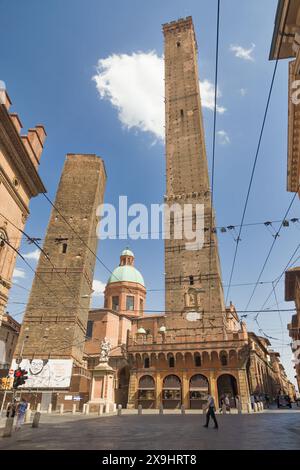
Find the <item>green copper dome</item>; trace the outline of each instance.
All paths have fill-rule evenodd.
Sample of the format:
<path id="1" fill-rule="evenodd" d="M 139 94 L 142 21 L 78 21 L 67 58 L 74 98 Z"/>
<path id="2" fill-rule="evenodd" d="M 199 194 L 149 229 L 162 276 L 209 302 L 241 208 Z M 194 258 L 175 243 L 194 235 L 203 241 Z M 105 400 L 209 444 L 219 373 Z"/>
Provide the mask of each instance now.
<path id="1" fill-rule="evenodd" d="M 127 265 L 123 265 L 125 266 L 119 266 L 115 268 L 112 274 L 108 280 L 107 284 L 119 282 L 133 282 L 138 283 L 145 287 L 144 280 L 140 272 L 133 266 Z M 122 254 L 123 255 L 124 251 Z"/>

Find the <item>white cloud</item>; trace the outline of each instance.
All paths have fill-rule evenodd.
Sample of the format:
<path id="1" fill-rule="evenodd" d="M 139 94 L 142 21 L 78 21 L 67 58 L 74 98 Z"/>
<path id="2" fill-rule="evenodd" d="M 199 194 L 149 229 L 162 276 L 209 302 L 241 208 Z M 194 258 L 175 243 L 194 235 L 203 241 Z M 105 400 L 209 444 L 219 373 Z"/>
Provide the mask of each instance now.
<path id="1" fill-rule="evenodd" d="M 254 58 L 252 54 L 256 46 L 252 43 L 251 47 L 247 49 L 248 48 L 243 48 L 242 46 L 236 45 L 232 45 L 231 44 L 230 49 L 235 55 L 235 57 L 248 61 L 254 61 Z"/>
<path id="2" fill-rule="evenodd" d="M 106 284 L 99 280 L 95 280 L 97 279 L 93 280 L 93 297 L 101 297 L 104 295 L 104 291 L 106 286 Z"/>
<path id="3" fill-rule="evenodd" d="M 26 274 L 24 270 L 20 268 L 17 268 L 17 266 L 14 270 L 13 275 L 13 279 L 20 278 L 25 278 L 26 276 Z"/>
<path id="4" fill-rule="evenodd" d="M 161 142 L 164 138 L 164 60 L 153 51 L 148 53 L 138 52 L 131 55 L 123 54 L 118 55 L 114 54 L 104 59 L 99 60 L 97 66 L 97 73 L 93 78 L 100 96 L 103 99 L 108 99 L 117 110 L 119 119 L 126 129 L 130 129 L 134 128 L 146 132 L 150 132 Z M 202 106 L 211 110 L 214 110 L 214 87 L 212 83 L 207 80 L 200 83 L 201 88 Z M 226 109 L 218 105 L 217 110 L 220 113 L 224 113 Z M 221 96 L 220 90 L 217 96 Z"/>
<path id="5" fill-rule="evenodd" d="M 37 247 L 37 249 L 31 252 L 24 254 L 21 255 L 26 259 L 37 261 L 39 260 L 40 254 L 41 253 L 39 249 Z"/>
<path id="6" fill-rule="evenodd" d="M 219 139 L 219 143 L 222 145 L 226 145 L 230 144 L 230 139 L 228 134 L 225 130 L 221 130 L 217 132 L 217 134 Z"/>

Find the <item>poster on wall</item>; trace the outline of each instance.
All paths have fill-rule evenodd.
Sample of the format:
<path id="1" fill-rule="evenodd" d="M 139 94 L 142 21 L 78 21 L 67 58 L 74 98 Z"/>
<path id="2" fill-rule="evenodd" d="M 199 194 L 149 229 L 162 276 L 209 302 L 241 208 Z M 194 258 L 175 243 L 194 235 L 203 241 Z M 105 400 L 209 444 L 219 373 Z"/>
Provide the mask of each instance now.
<path id="1" fill-rule="evenodd" d="M 44 360 L 35 358 L 36 359 L 22 359 L 22 361 L 17 363 L 16 360 L 13 360 L 11 368 L 15 370 L 20 367 L 28 372 L 28 379 L 22 388 L 66 388 L 70 386 L 70 383 L 72 371 L 73 360 L 55 359 Z"/>

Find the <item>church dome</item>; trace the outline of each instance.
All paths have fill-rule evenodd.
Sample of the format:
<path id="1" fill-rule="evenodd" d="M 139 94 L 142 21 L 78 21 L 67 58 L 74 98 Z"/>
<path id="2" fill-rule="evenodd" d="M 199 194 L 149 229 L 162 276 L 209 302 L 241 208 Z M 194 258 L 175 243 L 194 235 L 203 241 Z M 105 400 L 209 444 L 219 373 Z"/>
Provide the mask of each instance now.
<path id="1" fill-rule="evenodd" d="M 108 280 L 107 284 L 110 284 L 120 282 L 129 282 L 141 284 L 144 288 L 145 286 L 143 277 L 139 271 L 134 267 L 134 255 L 132 251 L 128 248 L 127 248 L 122 251 L 120 259 L 120 265 L 116 268 L 114 270 Z"/>
<path id="2" fill-rule="evenodd" d="M 138 283 L 145 287 L 144 279 L 143 278 L 141 274 L 134 266 L 124 265 L 123 266 L 119 266 L 115 268 L 107 283 L 108 284 L 119 282 L 131 282 Z"/>

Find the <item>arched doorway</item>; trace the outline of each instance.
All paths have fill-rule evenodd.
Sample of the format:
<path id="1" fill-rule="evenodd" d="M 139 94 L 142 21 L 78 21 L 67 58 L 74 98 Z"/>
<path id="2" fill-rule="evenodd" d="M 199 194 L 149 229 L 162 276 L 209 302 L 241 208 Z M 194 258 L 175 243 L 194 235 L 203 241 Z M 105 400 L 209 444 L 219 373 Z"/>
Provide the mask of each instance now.
<path id="1" fill-rule="evenodd" d="M 121 404 L 122 408 L 126 408 L 128 400 L 128 391 L 130 375 L 129 368 L 128 366 L 121 368 L 118 372 L 117 378 L 118 378 L 117 384 L 117 388 L 115 390 L 115 400 L 116 404 Z"/>
<path id="2" fill-rule="evenodd" d="M 219 404 L 221 407 L 222 398 L 223 400 L 226 395 L 229 397 L 230 401 L 230 405 L 233 409 L 234 408 L 236 407 L 236 403 L 235 398 L 238 394 L 237 382 L 234 376 L 233 376 L 229 374 L 224 374 L 220 376 L 219 377 L 217 381 L 218 392 Z"/>
<path id="3" fill-rule="evenodd" d="M 155 382 L 152 376 L 148 375 L 146 375 L 141 377 L 139 381 L 138 394 L 138 405 L 141 405 L 143 409 L 147 409 L 154 408 L 155 404 Z"/>
<path id="4" fill-rule="evenodd" d="M 162 399 L 163 407 L 167 409 L 173 409 L 180 408 L 181 404 L 181 382 L 179 378 L 175 375 L 170 375 L 165 378 L 163 382 Z"/>
<path id="5" fill-rule="evenodd" d="M 207 378 L 204 375 L 198 374 L 191 377 L 189 387 L 190 409 L 202 409 L 203 405 L 207 402 L 207 396 L 209 392 L 209 383 Z"/>

